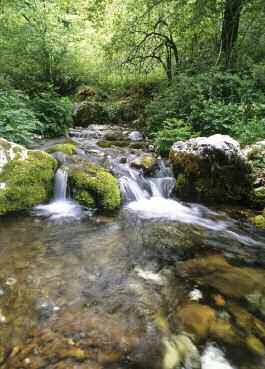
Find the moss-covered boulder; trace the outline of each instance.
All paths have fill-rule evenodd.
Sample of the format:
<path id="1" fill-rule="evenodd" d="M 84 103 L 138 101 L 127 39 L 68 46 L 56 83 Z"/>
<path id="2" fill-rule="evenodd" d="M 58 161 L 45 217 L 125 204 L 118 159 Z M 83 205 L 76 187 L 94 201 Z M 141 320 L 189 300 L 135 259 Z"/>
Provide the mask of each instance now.
<path id="1" fill-rule="evenodd" d="M 74 113 L 74 122 L 76 126 L 86 127 L 92 124 L 97 124 L 106 123 L 108 120 L 108 113 L 106 110 L 105 105 L 101 102 L 99 102 L 91 100 L 86 100 L 77 105 L 77 106 Z"/>
<path id="2" fill-rule="evenodd" d="M 121 195 L 117 179 L 108 171 L 101 167 L 84 160 L 78 160 L 76 164 L 69 164 L 69 177 L 74 199 L 83 205 L 91 208 L 96 207 L 101 210 L 108 211 L 112 211 L 120 207 L 121 201 Z"/>
<path id="3" fill-rule="evenodd" d="M 261 214 L 256 216 L 252 219 L 252 220 L 255 225 L 259 228 L 264 228 L 265 230 L 265 211 L 264 211 L 262 216 Z"/>
<path id="4" fill-rule="evenodd" d="M 19 145 L 14 144 L 2 139 L 0 139 L 0 211 L 0 215 L 20 210 L 30 209 L 35 205 L 48 200 L 52 194 L 54 173 L 58 163 L 47 153 L 39 151 L 30 151 Z"/>
<path id="5" fill-rule="evenodd" d="M 174 144 L 170 152 L 170 157 L 177 183 L 177 192 L 180 197 L 186 200 L 201 201 L 208 203 L 238 203 L 247 202 L 252 189 L 253 180 L 251 168 L 241 151 L 238 142 L 234 140 L 230 137 L 217 134 L 208 138 L 202 137 L 191 139 L 185 142 L 179 141 Z"/>
<path id="6" fill-rule="evenodd" d="M 47 152 L 51 154 L 58 152 L 68 155 L 72 155 L 76 153 L 76 145 L 73 141 L 72 143 L 69 143 L 57 144 L 47 149 Z"/>

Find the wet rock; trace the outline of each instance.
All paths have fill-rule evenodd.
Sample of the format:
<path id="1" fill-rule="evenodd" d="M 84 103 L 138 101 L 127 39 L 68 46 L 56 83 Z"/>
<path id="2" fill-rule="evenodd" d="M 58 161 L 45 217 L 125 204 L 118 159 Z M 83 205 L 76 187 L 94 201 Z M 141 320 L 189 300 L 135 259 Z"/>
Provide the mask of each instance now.
<path id="1" fill-rule="evenodd" d="M 163 363 L 163 369 L 180 369 L 183 367 L 193 369 L 200 369 L 201 367 L 200 355 L 197 348 L 188 336 L 184 334 L 180 334 L 180 335 L 168 337 L 163 338 L 163 342 L 165 350 L 164 358 Z"/>
<path id="2" fill-rule="evenodd" d="M 9 142 L 3 139 L 0 139 L 0 215 L 20 210 L 24 210 L 32 208 L 33 206 L 46 201 L 50 198 L 53 188 L 53 179 L 55 170 L 57 166 L 56 160 L 51 156 L 45 152 L 28 150 L 21 146 Z"/>
<path id="3" fill-rule="evenodd" d="M 144 174 L 147 175 L 151 175 L 158 167 L 158 162 L 156 158 L 153 155 L 149 154 L 143 154 L 142 156 L 138 157 L 129 163 L 131 167 L 136 169 L 143 170 Z"/>
<path id="4" fill-rule="evenodd" d="M 218 135 L 207 137 L 201 137 L 189 140 L 185 142 L 179 141 L 174 144 L 170 152 L 170 159 L 172 163 L 177 183 L 177 192 L 183 199 L 197 201 L 203 201 L 209 203 L 236 203 L 248 200 L 252 187 L 252 183 L 251 168 L 241 151 L 239 143 L 228 136 Z"/>
<path id="5" fill-rule="evenodd" d="M 225 297 L 244 299 L 247 303 L 250 295 L 258 293 L 258 296 L 263 296 L 265 292 L 264 283 L 265 274 L 264 270 L 255 268 L 245 267 L 237 267 L 229 264 L 223 256 L 216 255 L 212 255 L 204 258 L 195 258 L 182 263 L 178 263 L 177 269 L 179 273 L 195 281 L 199 281 L 201 286 L 205 286 L 213 288 Z"/>
<path id="6" fill-rule="evenodd" d="M 246 340 L 246 344 L 249 350 L 253 353 L 262 357 L 264 357 L 265 355 L 265 348 L 263 344 L 259 339 L 254 336 L 248 336 Z"/>
<path id="7" fill-rule="evenodd" d="M 205 341 L 209 337 L 218 341 L 231 345 L 240 344 L 241 340 L 235 329 L 229 321 L 225 318 L 220 317 L 210 306 L 197 303 L 188 303 L 178 309 L 175 317 L 177 324 L 181 326 L 182 329 L 191 334 L 194 335 L 196 340 L 200 342 Z"/>
<path id="8" fill-rule="evenodd" d="M 246 298 L 249 304 L 251 305 L 252 309 L 256 310 L 257 311 L 265 318 L 265 295 L 264 291 L 260 292 L 257 287 L 255 292 L 255 289 L 254 292 L 246 296 Z"/>
<path id="9" fill-rule="evenodd" d="M 97 142 L 97 145 L 102 148 L 109 148 L 114 146 L 119 147 L 127 147 L 129 146 L 129 142 L 126 140 L 113 140 L 115 141 L 109 140 L 101 140 Z"/>
<path id="10" fill-rule="evenodd" d="M 265 210 L 263 213 L 264 215 L 257 215 L 256 217 L 252 218 L 252 222 L 259 228 L 264 228 L 265 230 Z"/>
<path id="11" fill-rule="evenodd" d="M 228 307 L 229 312 L 232 314 L 233 318 L 235 321 L 237 326 L 247 335 L 253 334 L 263 340 L 265 339 L 265 323 L 259 319 L 242 307 L 237 304 L 229 304 Z"/>
<path id="12" fill-rule="evenodd" d="M 143 134 L 141 132 L 137 131 L 135 131 L 131 132 L 128 136 L 128 138 L 132 141 L 142 141 L 143 139 Z"/>
<path id="13" fill-rule="evenodd" d="M 51 154 L 59 152 L 68 155 L 72 155 L 76 153 L 76 144 L 72 142 L 73 143 L 68 143 L 58 144 L 51 147 L 47 149 L 47 151 L 50 155 Z"/>
<path id="14" fill-rule="evenodd" d="M 135 321 L 133 325 L 116 316 L 84 311 L 77 314 L 74 312 L 66 312 L 56 320 L 51 320 L 45 329 L 35 330 L 28 337 L 24 345 L 12 350 L 12 352 L 6 359 L 2 368 L 5 369 L 17 369 L 21 368 L 22 363 L 28 362 L 27 368 L 32 369 L 39 369 L 43 368 L 56 369 L 83 368 L 81 369 L 96 368 L 100 368 L 112 366 L 116 368 L 122 367 L 124 362 L 128 363 L 132 366 L 136 365 L 158 369 L 162 359 L 160 344 L 160 338 L 154 335 L 148 336 L 147 330 L 139 321 Z M 157 354 L 157 362 L 152 362 L 153 354 Z"/>
<path id="15" fill-rule="evenodd" d="M 254 183 L 254 190 L 251 196 L 251 201 L 253 206 L 260 209 L 265 207 L 265 141 L 261 141 L 249 146 L 244 149 L 244 153 L 247 158 L 252 166 L 255 178 Z"/>
<path id="16" fill-rule="evenodd" d="M 197 303 L 190 303 L 183 306 L 178 310 L 176 315 L 176 319 L 183 327 L 186 331 L 195 335 L 199 340 L 204 339 L 208 336 L 211 327 L 216 319 L 216 314 L 214 310 L 208 306 Z"/>

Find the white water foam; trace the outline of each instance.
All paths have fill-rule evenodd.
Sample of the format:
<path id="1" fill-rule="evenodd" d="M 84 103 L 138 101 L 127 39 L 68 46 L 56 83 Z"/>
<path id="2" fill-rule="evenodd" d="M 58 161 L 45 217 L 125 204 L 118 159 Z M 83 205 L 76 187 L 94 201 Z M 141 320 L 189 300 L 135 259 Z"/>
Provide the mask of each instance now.
<path id="1" fill-rule="evenodd" d="M 46 205 L 39 205 L 34 208 L 34 215 L 40 216 L 42 217 L 46 217 L 53 221 L 71 220 L 76 219 L 74 220 L 79 220 L 85 216 L 87 214 L 81 206 L 75 202 L 70 200 L 58 200 Z"/>
<path id="2" fill-rule="evenodd" d="M 141 217 L 145 219 L 160 219 L 158 218 L 166 219 L 174 221 L 179 221 L 183 223 L 199 225 L 204 227 L 208 229 L 221 231 L 226 229 L 226 222 L 219 220 L 220 221 L 204 218 L 201 209 L 197 206 L 186 206 L 174 200 L 170 199 L 166 199 L 162 197 L 156 196 L 149 199 L 145 199 L 129 203 L 126 207 L 129 210 L 137 213 Z"/>
<path id="3" fill-rule="evenodd" d="M 229 363 L 225 357 L 224 353 L 218 348 L 216 346 L 212 345 L 208 345 L 203 353 L 203 354 L 201 358 L 202 369 L 237 369 Z"/>

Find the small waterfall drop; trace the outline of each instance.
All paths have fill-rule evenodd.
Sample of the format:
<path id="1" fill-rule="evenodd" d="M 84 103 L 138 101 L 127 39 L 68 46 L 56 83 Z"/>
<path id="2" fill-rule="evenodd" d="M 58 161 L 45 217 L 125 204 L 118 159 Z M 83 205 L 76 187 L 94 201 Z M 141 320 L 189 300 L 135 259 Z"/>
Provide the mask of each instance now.
<path id="1" fill-rule="evenodd" d="M 54 199 L 55 201 L 62 200 L 66 200 L 67 195 L 68 175 L 68 171 L 63 168 L 59 168 L 56 173 L 54 179 Z"/>
<path id="2" fill-rule="evenodd" d="M 54 195 L 53 200 L 51 203 L 44 205 L 39 205 L 35 207 L 33 213 L 38 216 L 46 217 L 53 221 L 59 222 L 68 221 L 78 220 L 90 213 L 77 203 L 67 197 L 68 179 L 68 174 L 67 170 L 63 168 L 59 168 L 55 174 L 54 181 Z"/>

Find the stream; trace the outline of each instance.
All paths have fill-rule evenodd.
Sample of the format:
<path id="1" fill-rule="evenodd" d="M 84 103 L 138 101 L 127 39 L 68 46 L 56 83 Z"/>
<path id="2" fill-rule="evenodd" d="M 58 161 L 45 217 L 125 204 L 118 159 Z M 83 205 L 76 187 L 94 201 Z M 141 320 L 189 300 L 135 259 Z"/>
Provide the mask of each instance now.
<path id="1" fill-rule="evenodd" d="M 89 130 L 71 132 L 80 148 L 79 155 L 108 168 L 118 177 L 124 200 L 123 208 L 113 217 L 100 215 L 84 208 L 71 200 L 67 183 L 67 174 L 62 168 L 56 172 L 54 198 L 51 203 L 38 206 L 30 213 L 3 217 L 0 224 L 0 345 L 0 369 L 44 368 L 65 369 L 123 368 L 204 369 L 265 369 L 265 354 L 262 350 L 265 342 L 265 269 L 265 234 L 242 219 L 234 219 L 224 211 L 210 209 L 202 205 L 182 202 L 174 198 L 174 179 L 168 164 L 161 160 L 154 177 L 145 177 L 140 171 L 131 168 L 122 158 L 138 155 L 138 151 L 119 148 L 100 149 L 96 141 L 103 136 L 109 128 L 93 127 Z M 254 303 L 255 294 L 259 296 L 261 304 Z"/>

